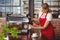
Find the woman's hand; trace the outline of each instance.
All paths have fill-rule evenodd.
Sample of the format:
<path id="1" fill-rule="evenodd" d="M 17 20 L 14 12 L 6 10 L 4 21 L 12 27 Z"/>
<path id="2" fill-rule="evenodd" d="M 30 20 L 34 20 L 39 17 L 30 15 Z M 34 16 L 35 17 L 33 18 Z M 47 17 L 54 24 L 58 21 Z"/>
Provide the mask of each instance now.
<path id="1" fill-rule="evenodd" d="M 30 29 L 32 29 L 41 30 L 45 28 L 40 26 L 36 25 L 38 26 L 30 25 Z"/>
<path id="2" fill-rule="evenodd" d="M 40 30 L 40 27 L 37 25 L 30 25 L 30 29 L 35 29 Z"/>
<path id="3" fill-rule="evenodd" d="M 29 28 L 27 29 L 33 29 L 33 25 L 29 25 Z"/>
<path id="4" fill-rule="evenodd" d="M 29 28 L 34 29 L 34 26 L 32 25 L 29 26 L 31 27 Z"/>

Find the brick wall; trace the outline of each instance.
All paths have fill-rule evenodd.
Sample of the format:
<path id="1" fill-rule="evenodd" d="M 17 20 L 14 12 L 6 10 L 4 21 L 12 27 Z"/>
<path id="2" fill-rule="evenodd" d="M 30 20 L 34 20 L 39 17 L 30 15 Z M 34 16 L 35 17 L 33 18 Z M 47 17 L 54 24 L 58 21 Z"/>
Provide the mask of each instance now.
<path id="1" fill-rule="evenodd" d="M 60 40 L 60 19 L 53 19 L 52 21 L 53 27 L 54 25 L 55 36 L 56 40 Z"/>

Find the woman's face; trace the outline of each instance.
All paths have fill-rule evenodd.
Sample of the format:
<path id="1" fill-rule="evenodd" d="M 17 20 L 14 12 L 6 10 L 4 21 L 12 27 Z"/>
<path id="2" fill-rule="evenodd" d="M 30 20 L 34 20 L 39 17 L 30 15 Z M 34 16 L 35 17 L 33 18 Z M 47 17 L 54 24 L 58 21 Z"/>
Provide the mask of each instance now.
<path id="1" fill-rule="evenodd" d="M 45 13 L 46 11 L 46 10 L 42 8 L 42 12 Z"/>
<path id="2" fill-rule="evenodd" d="M 41 8 L 41 10 L 44 14 L 45 13 L 49 10 Z"/>

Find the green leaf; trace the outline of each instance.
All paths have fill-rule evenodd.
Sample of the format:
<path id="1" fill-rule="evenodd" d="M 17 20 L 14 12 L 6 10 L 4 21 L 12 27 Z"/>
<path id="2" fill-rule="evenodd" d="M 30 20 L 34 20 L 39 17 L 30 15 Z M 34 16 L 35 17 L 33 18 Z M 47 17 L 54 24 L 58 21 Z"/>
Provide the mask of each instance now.
<path id="1" fill-rule="evenodd" d="M 14 28 L 11 28 L 10 32 L 12 36 L 13 37 L 18 37 L 18 31 L 16 27 L 12 27 Z"/>
<path id="2" fill-rule="evenodd" d="M 0 40 L 4 40 L 5 37 L 4 34 L 0 34 Z"/>
<path id="3" fill-rule="evenodd" d="M 9 32 L 9 28 L 8 27 L 4 27 L 3 32 L 6 36 Z"/>
<path id="4" fill-rule="evenodd" d="M 9 21 L 8 24 L 9 25 L 11 25 L 13 23 Z"/>
<path id="5" fill-rule="evenodd" d="M 18 38 L 18 31 L 16 27 L 10 28 L 9 28 L 6 26 L 1 26 L 3 27 L 3 31 L 1 35 L 0 33 L 0 40 L 4 40 L 5 36 L 10 32 L 13 38 L 14 37 Z"/>

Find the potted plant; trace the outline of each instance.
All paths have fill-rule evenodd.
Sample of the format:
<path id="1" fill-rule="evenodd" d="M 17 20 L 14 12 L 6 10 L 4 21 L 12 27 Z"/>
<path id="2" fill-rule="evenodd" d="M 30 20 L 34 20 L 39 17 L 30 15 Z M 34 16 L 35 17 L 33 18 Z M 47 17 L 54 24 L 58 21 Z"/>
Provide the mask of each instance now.
<path id="1" fill-rule="evenodd" d="M 8 39 L 8 34 L 9 32 L 14 39 L 14 37 L 18 38 L 18 31 L 16 27 L 10 28 L 9 28 L 6 26 L 2 26 L 3 29 L 1 33 L 0 34 L 0 40 L 3 40 Z"/>

